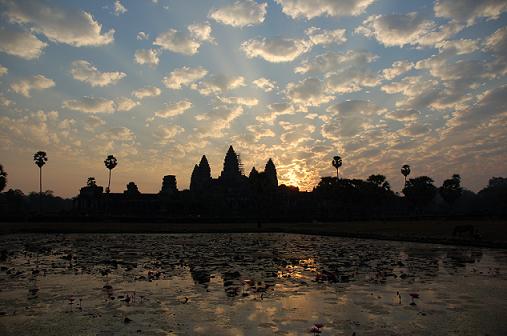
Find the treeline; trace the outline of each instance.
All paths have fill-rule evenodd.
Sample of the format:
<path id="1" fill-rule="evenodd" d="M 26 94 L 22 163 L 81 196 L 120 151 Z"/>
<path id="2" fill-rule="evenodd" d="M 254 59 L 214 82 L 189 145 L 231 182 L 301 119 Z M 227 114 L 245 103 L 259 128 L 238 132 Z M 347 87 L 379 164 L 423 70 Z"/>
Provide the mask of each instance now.
<path id="1" fill-rule="evenodd" d="M 22 218 L 28 219 L 43 216 L 63 217 L 70 218 L 88 216 L 96 218 L 112 217 L 123 218 L 164 218 L 176 220 L 195 221 L 217 220 L 282 221 L 332 221 L 362 219 L 382 219 L 435 216 L 460 217 L 474 216 L 499 217 L 507 217 L 507 178 L 493 177 L 485 188 L 476 193 L 462 188 L 460 175 L 455 175 L 444 181 L 441 186 L 436 186 L 430 177 L 423 176 L 407 179 L 401 194 L 395 193 L 383 175 L 372 175 L 365 180 L 330 177 L 323 177 L 312 192 L 301 192 L 295 187 L 281 185 L 274 189 L 264 189 L 254 185 L 248 190 L 243 188 L 241 193 L 225 190 L 209 193 L 204 191 L 194 192 L 187 190 L 172 193 L 146 194 L 129 192 L 130 187 L 122 194 L 96 193 L 91 196 L 99 206 L 77 209 L 76 204 L 77 197 L 73 199 L 65 199 L 55 196 L 50 191 L 25 195 L 19 190 L 10 189 L 0 194 L 0 206 L 3 220 Z"/>

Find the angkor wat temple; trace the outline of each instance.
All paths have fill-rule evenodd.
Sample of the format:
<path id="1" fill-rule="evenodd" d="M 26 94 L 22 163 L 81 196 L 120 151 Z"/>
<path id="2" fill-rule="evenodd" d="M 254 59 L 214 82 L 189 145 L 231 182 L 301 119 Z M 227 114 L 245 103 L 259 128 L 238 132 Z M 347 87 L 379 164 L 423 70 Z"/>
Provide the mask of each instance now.
<path id="1" fill-rule="evenodd" d="M 433 180 L 425 176 L 409 179 L 405 184 L 402 196 L 394 192 L 383 175 L 371 175 L 365 180 L 324 176 L 312 192 L 304 192 L 295 187 L 278 185 L 277 171 L 272 159 L 268 160 L 262 173 L 253 168 L 247 177 L 244 173 L 240 158 L 231 146 L 225 157 L 222 172 L 214 179 L 207 159 L 204 155 L 192 171 L 189 190 L 178 191 L 175 175 L 164 176 L 160 193 L 141 193 L 134 182 L 130 182 L 123 193 L 104 193 L 103 188 L 96 185 L 94 178 L 89 178 L 87 185 L 81 189 L 80 193 L 74 200 L 73 216 L 95 218 L 111 218 L 143 221 L 147 219 L 154 220 L 187 222 L 204 221 L 314 221 L 361 219 L 380 219 L 413 216 L 477 216 L 490 215 L 507 216 L 506 208 L 507 178 L 492 178 L 488 186 L 476 194 L 462 189 L 459 185 L 453 189 L 445 188 L 447 179 L 439 189 L 432 184 Z"/>
<path id="2" fill-rule="evenodd" d="M 244 173 L 240 157 L 230 145 L 225 157 L 222 170 L 218 178 L 213 178 L 207 158 L 204 154 L 199 162 L 192 171 L 189 190 L 178 191 L 175 175 L 168 175 L 163 177 L 162 187 L 159 193 L 141 193 L 134 182 L 130 182 L 123 193 L 104 193 L 103 187 L 97 186 L 93 180 L 82 188 L 74 203 L 75 211 L 83 215 L 138 216 L 189 218 L 258 218 L 284 215 L 280 203 L 289 211 L 293 203 L 303 202 L 302 192 L 294 187 L 278 186 L 278 181 L 276 167 L 272 160 L 268 159 L 264 171 L 260 172 L 253 168 L 247 177 Z"/>

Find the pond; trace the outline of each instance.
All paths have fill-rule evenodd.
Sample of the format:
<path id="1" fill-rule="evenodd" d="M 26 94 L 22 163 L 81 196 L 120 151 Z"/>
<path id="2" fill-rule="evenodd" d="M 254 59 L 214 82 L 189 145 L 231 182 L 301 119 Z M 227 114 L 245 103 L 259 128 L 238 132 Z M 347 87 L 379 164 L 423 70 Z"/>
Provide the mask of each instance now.
<path id="1" fill-rule="evenodd" d="M 311 330 L 322 335 L 452 335 L 502 335 L 507 329 L 507 251 L 499 250 L 426 244 L 287 234 L 102 234 L 60 235 L 27 234 L 0 236 L 0 335 L 312 335 Z"/>

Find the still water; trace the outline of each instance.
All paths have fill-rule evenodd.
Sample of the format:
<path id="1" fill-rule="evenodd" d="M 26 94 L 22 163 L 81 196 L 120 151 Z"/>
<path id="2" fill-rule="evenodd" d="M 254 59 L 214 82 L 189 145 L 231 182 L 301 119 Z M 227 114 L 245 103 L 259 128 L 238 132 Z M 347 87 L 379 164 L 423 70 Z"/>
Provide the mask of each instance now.
<path id="1" fill-rule="evenodd" d="M 312 335 L 311 329 L 321 335 L 484 335 L 505 335 L 507 328 L 507 251 L 502 250 L 287 234 L 134 234 L 38 235 L 0 235 L 0 335 Z"/>

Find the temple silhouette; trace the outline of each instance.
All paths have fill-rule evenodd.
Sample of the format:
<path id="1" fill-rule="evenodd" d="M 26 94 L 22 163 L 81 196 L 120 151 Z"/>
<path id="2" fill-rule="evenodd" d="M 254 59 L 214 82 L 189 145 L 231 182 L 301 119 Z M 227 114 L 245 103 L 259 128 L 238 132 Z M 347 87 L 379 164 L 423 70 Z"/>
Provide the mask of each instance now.
<path id="1" fill-rule="evenodd" d="M 195 165 L 191 175 L 189 190 L 178 191 L 175 175 L 167 175 L 163 177 L 160 193 L 140 193 L 135 182 L 129 182 L 124 193 L 105 193 L 103 187 L 96 185 L 95 180 L 88 180 L 87 185 L 81 188 L 79 195 L 75 198 L 74 209 L 79 213 L 87 215 L 113 215 L 117 216 L 148 215 L 185 216 L 195 218 L 242 218 L 246 217 L 257 218 L 272 217 L 281 207 L 276 210 L 278 204 L 282 202 L 286 205 L 291 203 L 288 191 L 292 192 L 293 196 L 299 194 L 299 190 L 294 187 L 279 186 L 276 167 L 272 159 L 268 159 L 263 171 L 258 171 L 254 166 L 246 177 L 240 156 L 236 153 L 231 144 L 225 156 L 221 173 L 217 178 L 213 178 L 209 162 L 204 154 L 199 163 Z"/>

